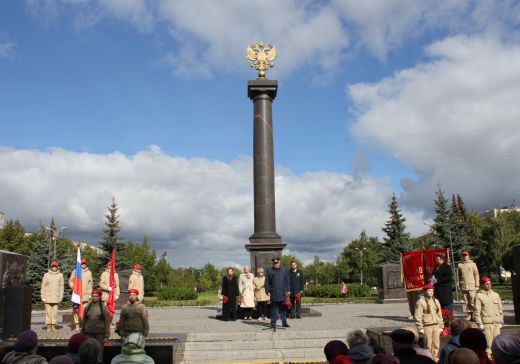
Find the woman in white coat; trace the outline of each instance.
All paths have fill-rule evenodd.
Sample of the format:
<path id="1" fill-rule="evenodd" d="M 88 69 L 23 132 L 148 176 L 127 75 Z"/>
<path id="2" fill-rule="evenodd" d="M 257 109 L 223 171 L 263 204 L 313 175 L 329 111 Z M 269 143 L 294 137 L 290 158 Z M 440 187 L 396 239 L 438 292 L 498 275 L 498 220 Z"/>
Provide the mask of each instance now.
<path id="1" fill-rule="evenodd" d="M 254 276 L 250 271 L 250 267 L 246 265 L 243 269 L 243 273 L 239 276 L 239 288 L 241 301 L 240 305 L 244 312 L 244 320 L 252 320 L 252 311 L 255 306 L 254 286 L 253 282 Z"/>

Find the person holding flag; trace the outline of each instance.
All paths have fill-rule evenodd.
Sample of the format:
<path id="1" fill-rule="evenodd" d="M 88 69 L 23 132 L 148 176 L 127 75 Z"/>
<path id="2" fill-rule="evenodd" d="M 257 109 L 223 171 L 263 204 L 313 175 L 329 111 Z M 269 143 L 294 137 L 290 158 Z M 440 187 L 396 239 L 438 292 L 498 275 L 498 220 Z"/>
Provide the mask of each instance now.
<path id="1" fill-rule="evenodd" d="M 74 295 L 77 294 L 81 297 L 81 307 L 83 311 L 90 298 L 90 293 L 93 288 L 93 282 L 92 273 L 87 266 L 87 262 L 85 259 L 81 259 L 80 249 L 78 247 L 76 267 L 72 272 L 69 279 L 68 283 L 73 292 L 72 298 L 71 299 L 74 303 L 73 307 L 74 317 L 74 330 L 80 330 L 80 325 L 82 318 L 78 313 L 76 306 L 78 304 L 74 302 Z M 79 290 L 74 286 L 78 284 L 77 281 L 81 282 L 81 294 L 79 294 Z"/>
<path id="2" fill-rule="evenodd" d="M 115 272 L 115 261 L 116 255 L 115 248 L 112 254 L 112 258 L 108 261 L 107 265 L 107 269 L 101 274 L 99 286 L 100 286 L 102 293 L 102 301 L 106 304 L 112 316 L 115 311 L 115 302 L 119 297 L 120 293 L 119 282 L 119 277 L 117 272 Z"/>

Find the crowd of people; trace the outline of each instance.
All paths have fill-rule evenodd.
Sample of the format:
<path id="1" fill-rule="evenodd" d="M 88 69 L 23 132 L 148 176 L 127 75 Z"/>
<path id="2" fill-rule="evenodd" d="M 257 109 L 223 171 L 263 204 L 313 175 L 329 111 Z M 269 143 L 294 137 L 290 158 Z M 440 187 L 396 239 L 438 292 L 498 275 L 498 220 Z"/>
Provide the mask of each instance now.
<path id="1" fill-rule="evenodd" d="M 475 328 L 471 328 L 469 322 L 465 320 L 454 320 L 451 324 L 454 335 L 450 341 L 442 350 L 440 359 L 436 361 L 430 350 L 426 349 L 424 341 L 415 328 L 411 327 L 396 329 L 389 334 L 392 341 L 392 352 L 388 353 L 374 340 L 370 338 L 360 330 L 355 330 L 349 333 L 345 342 L 338 340 L 334 340 L 327 343 L 324 348 L 324 353 L 328 363 L 335 364 L 457 364 L 520 364 L 520 338 L 510 335 L 499 335 L 494 338 L 491 347 L 491 358 L 486 351 L 487 345 L 486 338 L 482 331 Z"/>
<path id="2" fill-rule="evenodd" d="M 288 272 L 282 265 L 279 257 L 273 257 L 271 267 L 265 272 L 263 268 L 258 268 L 256 278 L 250 271 L 250 267 L 246 265 L 238 278 L 234 274 L 233 267 L 228 267 L 222 281 L 221 293 L 223 305 L 222 320 L 227 321 L 237 319 L 237 297 L 239 300 L 241 309 L 244 313 L 244 320 L 252 320 L 252 312 L 255 306 L 258 310 L 258 321 L 270 321 L 270 326 L 274 331 L 279 317 L 282 322 L 282 327 L 289 328 L 288 319 L 301 319 L 301 298 L 305 285 L 305 279 L 302 271 L 298 269 L 298 265 L 296 261 L 291 261 L 291 268 Z M 270 310 L 268 319 L 267 306 L 270 301 Z"/>

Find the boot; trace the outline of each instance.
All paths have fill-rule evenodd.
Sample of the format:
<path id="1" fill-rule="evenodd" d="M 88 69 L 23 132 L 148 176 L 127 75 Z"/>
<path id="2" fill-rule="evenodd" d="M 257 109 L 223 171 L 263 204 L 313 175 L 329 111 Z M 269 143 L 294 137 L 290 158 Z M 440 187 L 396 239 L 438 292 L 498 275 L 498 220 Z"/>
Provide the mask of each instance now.
<path id="1" fill-rule="evenodd" d="M 51 326 L 52 325 L 48 324 L 46 326 L 46 332 L 49 333 L 50 333 L 52 329 L 51 330 Z"/>
<path id="2" fill-rule="evenodd" d="M 56 325 L 50 325 L 51 327 L 51 332 L 55 332 L 56 330 Z"/>
<path id="3" fill-rule="evenodd" d="M 75 326 L 74 330 L 79 332 L 80 330 L 80 325 L 79 324 L 75 324 Z"/>

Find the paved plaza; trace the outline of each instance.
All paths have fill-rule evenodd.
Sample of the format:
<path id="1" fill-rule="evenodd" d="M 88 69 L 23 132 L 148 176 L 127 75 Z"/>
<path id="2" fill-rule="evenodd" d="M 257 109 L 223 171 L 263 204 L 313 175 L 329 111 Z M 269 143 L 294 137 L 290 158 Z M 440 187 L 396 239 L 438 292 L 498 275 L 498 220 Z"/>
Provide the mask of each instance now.
<path id="1" fill-rule="evenodd" d="M 364 329 L 371 327 L 389 327 L 413 325 L 412 321 L 408 320 L 409 313 L 407 304 L 382 304 L 368 303 L 366 304 L 327 304 L 306 306 L 321 313 L 323 317 L 307 317 L 289 320 L 291 327 L 287 330 L 294 331 Z M 263 321 L 245 321 L 241 320 L 226 322 L 215 319 L 218 310 L 216 306 L 199 307 L 149 308 L 151 334 L 178 333 L 192 334 L 197 333 L 219 333 L 226 327 L 226 331 L 239 332 L 263 331 L 270 323 Z M 32 319 L 32 327 L 41 338 L 69 337 L 71 332 L 69 324 L 63 325 L 56 333 L 46 333 L 44 329 L 44 312 L 33 312 Z M 506 323 L 513 324 L 514 318 L 513 304 L 504 304 L 504 312 Z M 60 317 L 67 311 L 60 311 Z M 120 313 L 116 312 L 116 321 Z M 118 337 L 114 333 L 113 338 Z"/>

